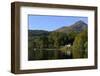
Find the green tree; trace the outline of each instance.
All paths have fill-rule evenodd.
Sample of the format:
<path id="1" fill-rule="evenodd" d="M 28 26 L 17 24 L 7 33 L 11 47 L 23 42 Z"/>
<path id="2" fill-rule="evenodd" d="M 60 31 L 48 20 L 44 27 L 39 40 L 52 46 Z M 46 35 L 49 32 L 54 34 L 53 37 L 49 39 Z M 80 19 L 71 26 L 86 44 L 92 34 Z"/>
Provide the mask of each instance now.
<path id="1" fill-rule="evenodd" d="M 53 47 L 58 48 L 61 46 L 65 45 L 66 44 L 68 39 L 67 34 L 59 32 L 52 32 L 49 36 L 49 40 L 51 45 L 52 43 Z"/>
<path id="2" fill-rule="evenodd" d="M 74 41 L 76 36 L 78 33 L 73 31 L 69 33 L 68 34 L 68 43 L 66 44 L 71 44 L 72 45 Z"/>
<path id="3" fill-rule="evenodd" d="M 72 52 L 74 58 L 84 58 L 84 56 L 85 48 L 87 48 L 87 44 L 86 46 L 85 43 L 86 44 L 88 38 L 87 37 L 87 30 L 85 30 L 83 31 L 75 37 L 75 42 L 74 40 Z M 84 48 L 84 44 L 85 46 Z"/>
<path id="4" fill-rule="evenodd" d="M 48 37 L 44 36 L 41 36 L 39 40 L 40 45 L 39 43 L 40 48 L 47 48 L 48 46 Z"/>
<path id="5" fill-rule="evenodd" d="M 87 58 L 88 56 L 88 42 L 86 41 L 84 45 L 84 50 L 86 50 L 82 53 L 84 53 L 84 58 Z"/>

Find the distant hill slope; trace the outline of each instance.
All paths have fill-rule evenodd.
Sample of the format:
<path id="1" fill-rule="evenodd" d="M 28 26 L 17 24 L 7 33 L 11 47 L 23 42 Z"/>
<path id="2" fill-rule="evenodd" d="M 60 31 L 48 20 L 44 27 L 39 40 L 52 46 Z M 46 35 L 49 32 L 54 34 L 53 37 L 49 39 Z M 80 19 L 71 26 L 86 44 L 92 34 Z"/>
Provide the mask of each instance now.
<path id="1" fill-rule="evenodd" d="M 73 31 L 80 32 L 87 28 L 88 27 L 86 23 L 82 21 L 79 21 L 69 26 L 65 26 L 60 28 L 54 31 L 58 32 L 61 32 L 68 33 Z"/>
<path id="2" fill-rule="evenodd" d="M 28 36 L 39 36 L 44 35 L 48 35 L 50 33 L 48 31 L 40 30 L 28 30 Z"/>
<path id="3" fill-rule="evenodd" d="M 51 32 L 57 32 L 69 33 L 74 31 L 75 32 L 80 32 L 84 30 L 84 29 L 88 29 L 86 28 L 88 27 L 86 23 L 82 21 L 77 21 L 77 22 L 69 26 L 65 26 L 57 29 Z M 52 33 L 48 31 L 42 30 L 28 30 L 28 36 L 41 36 L 45 35 L 46 36 L 50 34 L 48 33 Z"/>

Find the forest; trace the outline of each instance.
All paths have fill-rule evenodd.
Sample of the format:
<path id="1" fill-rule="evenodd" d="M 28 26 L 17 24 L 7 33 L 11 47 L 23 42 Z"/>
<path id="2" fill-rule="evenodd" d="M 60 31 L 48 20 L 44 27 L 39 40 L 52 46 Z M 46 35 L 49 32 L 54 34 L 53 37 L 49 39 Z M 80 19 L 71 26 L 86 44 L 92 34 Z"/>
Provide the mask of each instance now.
<path id="1" fill-rule="evenodd" d="M 50 31 L 40 30 L 28 30 L 28 60 L 45 60 L 60 59 L 70 59 L 83 58 L 87 58 L 88 56 L 88 37 L 87 33 L 88 35 L 87 25 L 81 21 L 79 21 L 73 25 L 69 27 L 64 27 L 58 30 L 52 31 L 48 32 Z"/>

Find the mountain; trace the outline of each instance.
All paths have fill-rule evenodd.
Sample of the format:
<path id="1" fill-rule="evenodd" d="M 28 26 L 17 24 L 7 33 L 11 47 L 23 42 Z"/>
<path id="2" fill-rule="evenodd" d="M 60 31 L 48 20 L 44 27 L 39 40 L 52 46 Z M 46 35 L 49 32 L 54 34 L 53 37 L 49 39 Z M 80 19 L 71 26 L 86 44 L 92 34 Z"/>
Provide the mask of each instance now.
<path id="1" fill-rule="evenodd" d="M 73 31 L 78 32 L 80 32 L 84 30 L 84 29 L 88 29 L 86 28 L 88 27 L 86 23 L 80 20 L 81 21 L 78 21 L 75 23 L 69 26 L 65 26 L 55 30 L 57 32 L 61 32 L 68 33 Z"/>
<path id="2" fill-rule="evenodd" d="M 28 36 L 38 36 L 45 35 L 45 36 L 49 34 L 49 32 L 48 31 L 40 30 L 28 30 Z"/>
<path id="3" fill-rule="evenodd" d="M 81 21 L 78 21 L 75 23 L 69 26 L 65 26 L 60 28 L 53 31 L 52 32 L 57 32 L 69 33 L 74 31 L 75 32 L 80 32 L 84 30 L 84 29 L 88 29 L 86 28 L 88 27 L 86 23 L 80 20 Z M 28 30 L 28 36 L 32 36 L 30 37 L 35 36 L 48 36 L 51 32 L 48 31 L 42 30 Z"/>

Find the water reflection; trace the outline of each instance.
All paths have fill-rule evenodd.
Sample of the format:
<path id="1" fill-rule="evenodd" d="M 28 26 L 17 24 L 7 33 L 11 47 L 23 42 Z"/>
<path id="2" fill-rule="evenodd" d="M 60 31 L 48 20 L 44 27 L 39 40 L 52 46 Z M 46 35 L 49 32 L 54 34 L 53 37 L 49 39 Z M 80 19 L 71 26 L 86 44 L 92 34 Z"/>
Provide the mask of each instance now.
<path id="1" fill-rule="evenodd" d="M 28 60 L 47 60 L 60 59 L 72 59 L 72 55 L 70 51 L 67 52 L 69 53 L 64 53 L 60 50 L 53 50 L 47 49 L 43 50 L 37 49 L 33 49 L 35 50 L 30 50 L 28 54 L 29 54 L 28 57 L 29 55 Z"/>

